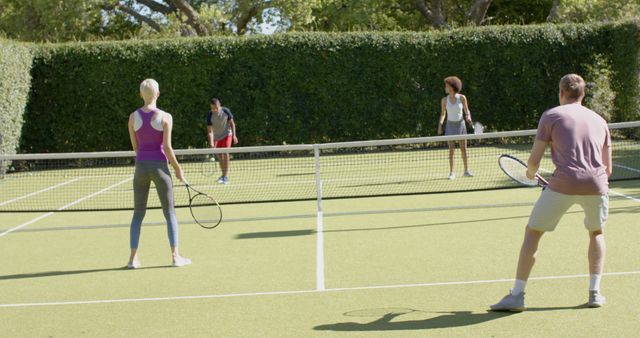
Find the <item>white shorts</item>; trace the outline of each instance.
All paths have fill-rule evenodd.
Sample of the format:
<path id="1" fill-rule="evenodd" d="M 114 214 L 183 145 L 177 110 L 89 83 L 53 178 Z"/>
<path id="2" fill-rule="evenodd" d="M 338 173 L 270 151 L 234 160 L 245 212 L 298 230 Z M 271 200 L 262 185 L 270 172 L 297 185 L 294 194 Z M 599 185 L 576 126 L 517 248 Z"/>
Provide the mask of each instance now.
<path id="1" fill-rule="evenodd" d="M 562 217 L 572 205 L 579 204 L 583 209 L 585 214 L 584 223 L 585 228 L 590 231 L 600 230 L 604 227 L 608 214 L 608 195 L 568 195 L 556 192 L 548 188 L 545 188 L 536 203 L 529 218 L 528 227 L 536 230 L 548 232 L 553 231 Z"/>

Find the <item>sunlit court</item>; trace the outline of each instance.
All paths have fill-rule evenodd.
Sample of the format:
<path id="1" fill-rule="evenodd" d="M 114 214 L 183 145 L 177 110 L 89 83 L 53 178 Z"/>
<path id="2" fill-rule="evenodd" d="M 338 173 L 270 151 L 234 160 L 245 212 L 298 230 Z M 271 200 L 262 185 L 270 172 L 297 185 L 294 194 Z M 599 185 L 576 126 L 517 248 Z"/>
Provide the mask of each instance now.
<path id="1" fill-rule="evenodd" d="M 131 210 L 100 211 L 100 208 L 125 209 L 131 202 L 132 163 L 130 154 L 90 154 L 95 158 L 31 158 L 17 154 L 1 184 L 5 193 L 0 208 L 22 212 L 0 213 L 3 255 L 12 257 L 2 267 L 3 300 L 0 306 L 9 335 L 101 335 L 114 330 L 126 336 L 143 333 L 126 323 L 134 320 L 144 327 L 144 335 L 205 335 L 211 332 L 222 335 L 254 336 L 265 335 L 313 336 L 334 333 L 361 335 L 396 334 L 421 336 L 425 334 L 478 335 L 604 333 L 599 325 L 585 326 L 584 322 L 606 320 L 619 324 L 617 334 L 627 336 L 636 325 L 638 295 L 633 288 L 640 276 L 636 260 L 638 231 L 634 218 L 640 208 L 638 174 L 638 141 L 625 136 L 639 124 L 633 122 L 613 126 L 615 175 L 611 184 L 607 237 L 610 247 L 602 286 L 613 305 L 593 310 L 585 306 L 587 235 L 583 234 L 582 211 L 578 205 L 569 210 L 556 231 L 549 235 L 531 279 L 527 313 L 487 312 L 488 305 L 510 286 L 523 230 L 541 188 L 522 188 L 501 171 L 497 159 L 503 153 L 526 156 L 534 132 L 469 135 L 469 162 L 475 176 L 447 180 L 447 137 L 290 147 L 238 148 L 232 152 L 236 173 L 231 184 L 217 185 L 210 171 L 218 165 L 213 154 L 222 150 L 177 151 L 193 187 L 219 198 L 224 217 L 222 223 L 211 231 L 197 225 L 189 211 L 186 189 L 179 181 L 174 186 L 182 252 L 194 261 L 190 266 L 175 269 L 167 257 L 166 225 L 160 210 L 149 210 L 143 226 L 139 269 L 125 269 Z M 545 326 L 522 329 L 525 323 L 544 320 Z M 38 326 L 24 326 L 33 317 L 39 317 Z M 152 193 L 149 206 L 158 206 Z"/>
<path id="2" fill-rule="evenodd" d="M 640 57 L 640 0 L 304 0 L 0 0 L 0 338 L 72 337 L 636 337 L 640 331 Z"/>

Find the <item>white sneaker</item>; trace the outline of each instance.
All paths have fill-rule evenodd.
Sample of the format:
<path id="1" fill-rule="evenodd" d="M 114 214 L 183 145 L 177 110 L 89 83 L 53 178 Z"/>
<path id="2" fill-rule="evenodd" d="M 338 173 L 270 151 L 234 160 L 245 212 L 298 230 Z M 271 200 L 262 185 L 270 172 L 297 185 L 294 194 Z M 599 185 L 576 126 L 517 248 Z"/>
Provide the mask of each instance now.
<path id="1" fill-rule="evenodd" d="M 181 267 L 187 265 L 189 265 L 193 262 L 189 259 L 181 256 L 177 256 L 173 258 L 173 267 Z"/>
<path id="2" fill-rule="evenodd" d="M 225 180 L 225 176 L 222 176 L 217 179 L 217 183 L 222 184 L 223 184 Z"/>
<path id="3" fill-rule="evenodd" d="M 591 290 L 589 291 L 589 295 L 588 304 L 587 302 L 588 307 L 594 308 L 603 306 L 606 302 L 606 298 L 600 294 L 600 292 L 595 290 Z"/>
<path id="4" fill-rule="evenodd" d="M 136 269 L 141 267 L 141 263 L 140 262 L 138 259 L 134 259 L 132 262 L 128 262 L 127 264 L 127 268 L 130 269 Z"/>
<path id="5" fill-rule="evenodd" d="M 525 310 L 526 306 L 524 301 L 524 297 L 525 293 L 524 292 L 514 295 L 511 289 L 508 295 L 502 298 L 499 302 L 495 304 L 490 306 L 491 311 L 505 311 L 520 312 Z"/>
<path id="6" fill-rule="evenodd" d="M 449 180 L 454 180 L 455 178 L 455 174 L 452 172 L 451 172 L 448 177 Z"/>
<path id="7" fill-rule="evenodd" d="M 469 171 L 465 171 L 464 174 L 465 177 L 473 177 L 474 175 Z"/>

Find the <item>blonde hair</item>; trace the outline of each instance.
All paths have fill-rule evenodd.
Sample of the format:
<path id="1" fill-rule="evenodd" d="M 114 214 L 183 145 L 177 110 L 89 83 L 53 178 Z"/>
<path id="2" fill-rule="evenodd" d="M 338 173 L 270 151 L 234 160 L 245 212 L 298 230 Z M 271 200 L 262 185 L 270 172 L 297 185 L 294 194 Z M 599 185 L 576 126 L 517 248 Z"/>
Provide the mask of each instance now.
<path id="1" fill-rule="evenodd" d="M 564 92 L 567 98 L 575 100 L 581 99 L 585 94 L 585 83 L 584 79 L 580 76 L 576 74 L 567 74 L 561 78 L 559 86 L 562 91 Z"/>
<path id="2" fill-rule="evenodd" d="M 153 79 L 146 79 L 140 83 L 140 94 L 146 103 L 147 102 L 151 101 L 157 97 L 159 93 L 159 85 L 157 81 Z"/>

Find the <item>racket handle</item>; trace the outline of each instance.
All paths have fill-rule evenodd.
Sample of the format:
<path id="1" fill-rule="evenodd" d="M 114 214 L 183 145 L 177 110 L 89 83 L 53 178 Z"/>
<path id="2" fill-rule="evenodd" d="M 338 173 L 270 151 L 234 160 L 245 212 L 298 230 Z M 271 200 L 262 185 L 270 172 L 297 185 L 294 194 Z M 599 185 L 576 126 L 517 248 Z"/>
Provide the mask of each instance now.
<path id="1" fill-rule="evenodd" d="M 548 181 L 541 176 L 542 175 L 536 174 L 536 179 L 538 180 L 539 184 L 543 186 L 544 187 L 548 186 Z"/>

